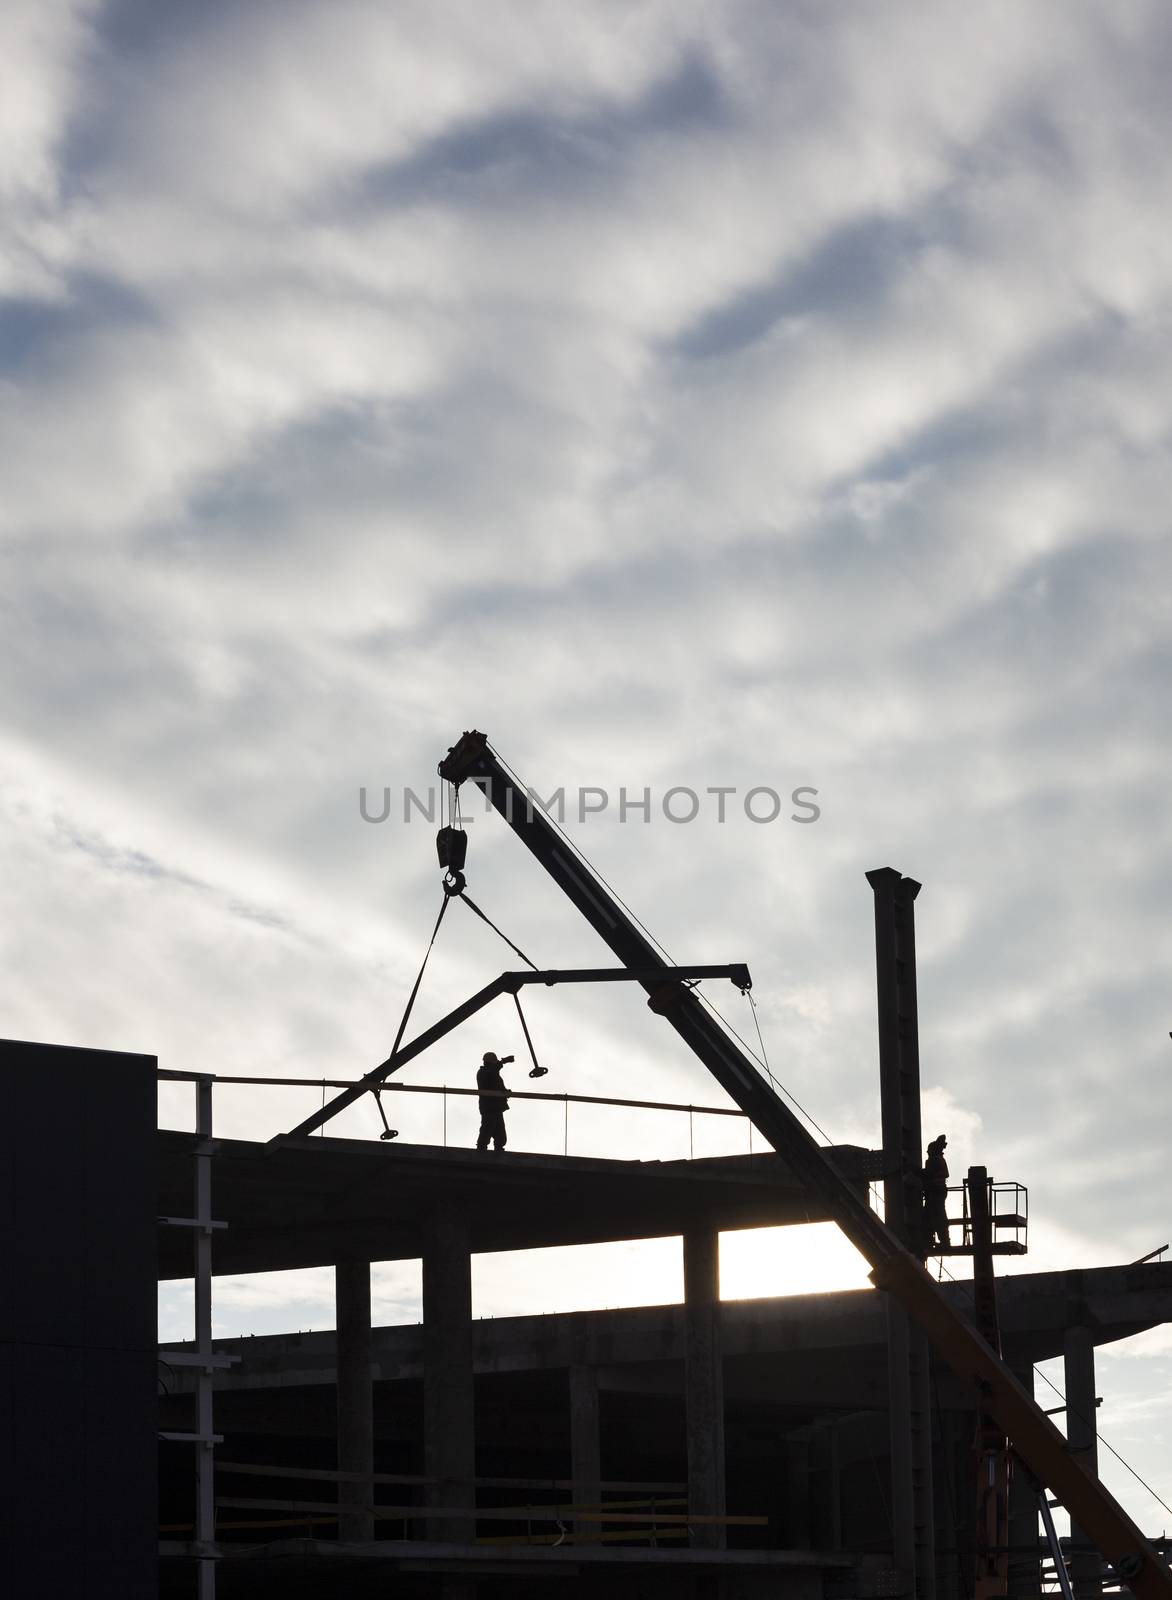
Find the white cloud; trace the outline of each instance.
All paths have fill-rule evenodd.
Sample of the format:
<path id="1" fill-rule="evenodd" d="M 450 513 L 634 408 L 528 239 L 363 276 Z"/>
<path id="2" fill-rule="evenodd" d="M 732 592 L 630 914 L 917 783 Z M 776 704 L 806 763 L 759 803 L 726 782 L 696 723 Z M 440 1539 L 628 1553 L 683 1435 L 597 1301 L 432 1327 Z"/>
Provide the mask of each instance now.
<path id="1" fill-rule="evenodd" d="M 591 822 L 574 833 L 680 958 L 750 961 L 773 1072 L 834 1138 L 873 1142 L 878 1120 L 869 867 L 889 863 L 924 880 L 918 911 L 925 1122 L 948 1130 L 955 1171 L 975 1160 L 1032 1186 L 1032 1266 L 1128 1259 L 1168 1236 L 1167 905 L 1172 856 L 1166 801 L 1172 373 L 1166 16 L 1160 6 L 888 4 L 881 12 L 753 3 L 529 6 L 303 4 L 164 9 L 127 2 L 111 8 L 42 4 L 6 12 L 0 242 L 0 446 L 3 450 L 3 854 L 10 1033 L 157 1051 L 168 1064 L 355 1075 L 386 1049 L 437 900 L 426 827 L 360 822 L 358 785 L 424 785 L 461 726 L 483 725 L 536 786 L 814 785 L 824 812 L 816 826 Z M 700 1101 L 719 1092 L 634 996 L 549 993 L 533 1010 L 556 1086 Z M 600 959 L 601 948 L 503 828 L 479 817 L 471 829 L 474 891 L 522 945 L 556 966 Z M 447 930 L 419 1006 L 437 1016 L 510 959 L 472 921 Z M 573 1115 L 575 1149 L 682 1156 L 683 1123 Z M 262 1137 L 306 1110 L 302 1092 L 223 1092 L 224 1127 Z M 476 1039 L 456 1038 L 418 1073 L 420 1082 L 465 1082 Z M 557 1149 L 564 1130 L 535 1108 L 514 1111 L 516 1142 Z M 435 1104 L 420 1095 L 401 1108 L 407 1135 L 436 1138 Z M 741 1125 L 716 1118 L 698 1138 L 737 1149 Z M 502 1311 L 521 1280 L 504 1272 L 484 1294 Z M 369 1107 L 351 1113 L 345 1131 L 373 1132 Z"/>

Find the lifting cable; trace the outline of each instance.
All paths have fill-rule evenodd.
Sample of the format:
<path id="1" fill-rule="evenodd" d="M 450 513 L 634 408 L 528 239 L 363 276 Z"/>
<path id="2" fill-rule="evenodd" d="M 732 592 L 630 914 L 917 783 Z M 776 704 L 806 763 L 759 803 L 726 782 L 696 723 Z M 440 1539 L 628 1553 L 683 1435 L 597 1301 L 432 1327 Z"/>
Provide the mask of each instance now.
<path id="1" fill-rule="evenodd" d="M 433 947 L 451 897 L 445 892 L 443 901 L 416 979 L 406 1004 L 388 1059 L 393 1060 L 401 1042 Z"/>
<path id="2" fill-rule="evenodd" d="M 414 984 L 404 1009 L 388 1059 L 393 1060 L 399 1048 L 424 975 L 427 964 L 446 911 L 450 896 L 445 892 L 442 904 Z M 381 1085 L 372 1083 L 371 1088 L 385 1131 L 378 1137 L 384 1141 L 397 1137 L 397 1130 L 391 1129 L 381 1099 Z"/>
<path id="3" fill-rule="evenodd" d="M 454 896 L 459 898 L 497 934 L 534 972 L 539 970 L 536 964 L 494 924 L 476 903 L 467 894 L 465 890 L 459 889 Z"/>
<path id="4" fill-rule="evenodd" d="M 457 871 L 445 879 L 443 900 L 419 970 L 402 1015 L 388 1059 L 393 1060 L 399 1049 L 433 949 L 449 903 L 454 898 L 462 899 L 533 971 L 539 970 L 536 966 L 471 899 L 465 892 L 463 874 Z M 531 1079 L 546 1076 L 548 1070 L 539 1065 L 518 995 L 514 993 L 513 997 L 532 1062 Z M 385 1130 L 379 1137 L 383 1141 L 397 1138 L 397 1130 L 390 1128 L 381 1099 L 381 1085 L 372 1083 L 371 1088 Z"/>
<path id="5" fill-rule="evenodd" d="M 503 932 L 466 893 L 466 889 L 462 885 L 454 891 L 450 897 L 460 899 L 479 917 L 508 945 L 511 950 L 535 972 L 541 969 L 515 944 Z M 539 1064 L 518 994 L 515 990 L 513 997 L 518 1016 L 532 1062 L 532 1067 L 528 1075 L 535 1079 L 547 1075 L 548 1070 Z"/>
<path id="6" fill-rule="evenodd" d="M 761 1061 L 771 1084 L 776 1090 L 777 1084 L 771 1070 L 759 1020 L 757 1007 L 750 989 L 743 989 L 743 993 L 749 1002 L 761 1052 Z"/>
<path id="7" fill-rule="evenodd" d="M 444 897 L 416 979 L 405 1006 L 388 1059 L 393 1059 L 401 1043 L 433 948 L 449 903 L 456 898 L 463 900 L 534 972 L 540 969 L 503 933 L 471 899 L 460 886 L 450 890 L 445 886 Z M 528 1032 L 526 1028 L 526 1037 L 528 1042 Z"/>
<path id="8" fill-rule="evenodd" d="M 775 1091 L 789 1100 L 800 1114 L 830 1146 L 833 1140 L 784 1084 L 774 1077 L 769 1064 L 758 1016 L 758 1008 L 750 991 L 745 989 L 744 993 L 750 1004 L 762 1054 L 757 1057 Z M 741 1036 L 705 996 L 701 993 L 700 997 L 717 1016 L 728 1030 L 753 1056 L 757 1055 Z"/>

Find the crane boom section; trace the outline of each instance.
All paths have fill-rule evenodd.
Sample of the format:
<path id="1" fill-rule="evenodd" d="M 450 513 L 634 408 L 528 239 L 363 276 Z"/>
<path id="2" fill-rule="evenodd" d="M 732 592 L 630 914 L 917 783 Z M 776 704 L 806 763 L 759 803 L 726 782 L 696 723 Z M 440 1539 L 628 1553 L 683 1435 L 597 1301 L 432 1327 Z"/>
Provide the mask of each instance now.
<path id="1" fill-rule="evenodd" d="M 1116 1500 L 1068 1451 L 1066 1440 L 973 1326 L 960 1315 L 914 1255 L 910 1255 L 763 1078 L 747 1056 L 686 984 L 642 979 L 654 1010 L 659 1011 L 819 1201 L 870 1265 L 875 1284 L 893 1295 L 916 1320 L 957 1375 L 980 1386 L 983 1401 L 1031 1470 L 1056 1495 L 1140 1600 L 1172 1600 L 1172 1574 Z M 531 792 L 523 790 L 496 756 L 483 732 L 466 732 L 439 765 L 439 776 L 455 784 L 473 781 L 623 964 L 646 971 L 668 966 L 638 926 L 556 830 Z"/>

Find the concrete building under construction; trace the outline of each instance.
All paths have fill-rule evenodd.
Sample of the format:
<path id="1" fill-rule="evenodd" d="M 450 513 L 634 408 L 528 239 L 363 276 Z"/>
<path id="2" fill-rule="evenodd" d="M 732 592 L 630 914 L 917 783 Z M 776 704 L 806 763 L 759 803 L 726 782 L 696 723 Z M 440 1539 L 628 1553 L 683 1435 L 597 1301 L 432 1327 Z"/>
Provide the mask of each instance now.
<path id="1" fill-rule="evenodd" d="M 973 1168 L 951 1197 L 961 1281 L 938 1285 L 925 1273 L 913 908 L 918 885 L 888 868 L 870 874 L 876 929 L 882 1148 L 804 1145 L 693 998 L 698 976 L 749 980 L 744 968 L 668 968 L 579 863 L 550 866 L 623 963 L 589 973 L 511 973 L 439 1024 L 439 1034 L 527 981 L 635 981 L 774 1147 L 756 1154 L 661 1163 L 478 1151 L 330 1137 L 331 1112 L 381 1088 L 438 1030 L 402 1044 L 406 1017 L 388 1061 L 296 1129 L 264 1143 L 215 1138 L 215 1076 L 160 1071 L 154 1058 L 7 1041 L 0 1048 L 0 1215 L 7 1265 L 1 1328 L 0 1592 L 26 1600 L 250 1595 L 542 1596 L 917 1597 L 1034 1596 L 1057 1584 L 1080 1600 L 1123 1586 L 1143 1600 L 1172 1591 L 1165 1553 L 1135 1529 L 1096 1481 L 1095 1347 L 1172 1319 L 1172 1266 L 1161 1262 L 993 1280 L 995 1257 L 1026 1250 L 1026 1191 Z M 473 1321 L 471 1257 L 493 1251 L 675 1236 L 683 1239 L 682 1305 Z M 717 1251 L 721 1232 L 834 1220 L 869 1256 L 877 1289 L 721 1303 Z M 215 1276 L 325 1266 L 335 1269 L 337 1331 L 212 1341 Z M 422 1261 L 422 1324 L 371 1327 L 371 1262 Z M 195 1340 L 158 1349 L 156 1283 L 195 1278 Z M 479 734 L 450 752 L 445 778 L 477 781 L 505 815 L 513 797 Z M 156 1128 L 158 1078 L 189 1080 L 197 1107 L 193 1134 Z M 1064 1433 L 1031 1401 L 1035 1363 L 1065 1360 Z M 507 817 L 536 853 L 565 849 L 542 823 Z M 465 893 L 462 852 L 448 839 L 445 906 Z M 1052 1536 L 1051 1501 L 1072 1512 L 1071 1537 Z M 53 1119 L 52 1145 L 25 1135 Z"/>

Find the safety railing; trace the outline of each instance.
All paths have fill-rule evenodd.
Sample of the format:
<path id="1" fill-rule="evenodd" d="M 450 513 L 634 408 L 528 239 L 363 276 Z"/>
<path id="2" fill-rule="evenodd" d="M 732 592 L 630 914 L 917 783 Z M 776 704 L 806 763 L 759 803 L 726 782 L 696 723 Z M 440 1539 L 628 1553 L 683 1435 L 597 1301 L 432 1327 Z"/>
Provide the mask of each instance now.
<path id="1" fill-rule="evenodd" d="M 362 1508 L 326 1499 L 292 1497 L 286 1493 L 216 1494 L 215 1531 L 220 1540 L 265 1530 L 315 1538 L 315 1530 L 335 1530 L 341 1516 L 363 1509 L 378 1523 L 392 1524 L 383 1536 L 405 1539 L 417 1536 L 417 1524 L 453 1521 L 512 1525 L 508 1532 L 478 1534 L 475 1543 L 503 1546 L 635 1542 L 657 1544 L 665 1540 L 686 1539 L 691 1527 L 768 1527 L 768 1516 L 753 1514 L 693 1515 L 688 1512 L 684 1482 L 614 1481 L 586 1484 L 570 1479 L 519 1479 L 476 1477 L 461 1484 L 468 1492 L 468 1505 L 439 1507 L 425 1504 L 426 1491 L 439 1480 L 419 1474 L 353 1474 L 334 1470 L 218 1460 L 215 1465 L 218 1476 L 304 1481 L 335 1485 L 361 1483 L 371 1500 Z M 399 1501 L 375 1499 L 376 1485 L 399 1490 Z M 161 1531 L 173 1535 L 193 1532 L 193 1523 L 166 1524 Z M 485 1504 L 483 1492 L 504 1494 L 515 1503 Z M 415 1489 L 421 1492 L 420 1502 L 403 1502 L 402 1491 Z"/>
<path id="2" fill-rule="evenodd" d="M 772 1154 L 771 1148 L 759 1138 L 754 1145 L 752 1122 L 740 1108 L 543 1091 L 522 1090 L 509 1088 L 507 1100 L 553 1103 L 563 1106 L 563 1155 L 569 1155 L 569 1109 L 574 1105 L 670 1112 L 689 1116 L 689 1157 L 695 1156 L 694 1119 L 698 1117 L 732 1118 L 746 1124 L 746 1146 L 749 1154 Z M 326 1078 L 198 1074 L 159 1070 L 160 1079 L 193 1081 L 224 1086 L 300 1087 L 322 1090 L 353 1087 L 353 1080 Z M 399 1083 L 390 1081 L 368 1090 L 381 1112 L 382 1095 L 421 1095 L 441 1097 L 443 1106 L 440 1142 L 446 1147 L 448 1143 L 448 1100 L 477 1098 L 484 1092 L 477 1088 Z M 384 1131 L 378 1135 L 380 1140 L 399 1137 L 399 1130 L 390 1127 L 383 1115 Z M 312 1137 L 327 1137 L 324 1128 Z"/>
<path id="3" fill-rule="evenodd" d="M 989 1215 L 992 1231 L 992 1254 L 997 1255 L 1023 1255 L 1027 1253 L 1028 1235 L 1028 1188 L 1019 1182 L 987 1180 Z M 962 1195 L 962 1214 L 949 1217 L 951 1229 L 961 1228 L 960 1240 L 955 1240 L 946 1248 L 933 1244 L 932 1256 L 957 1255 L 972 1255 L 974 1247 L 972 1210 L 969 1183 L 967 1178 L 960 1184 L 948 1186 L 948 1195 Z"/>

